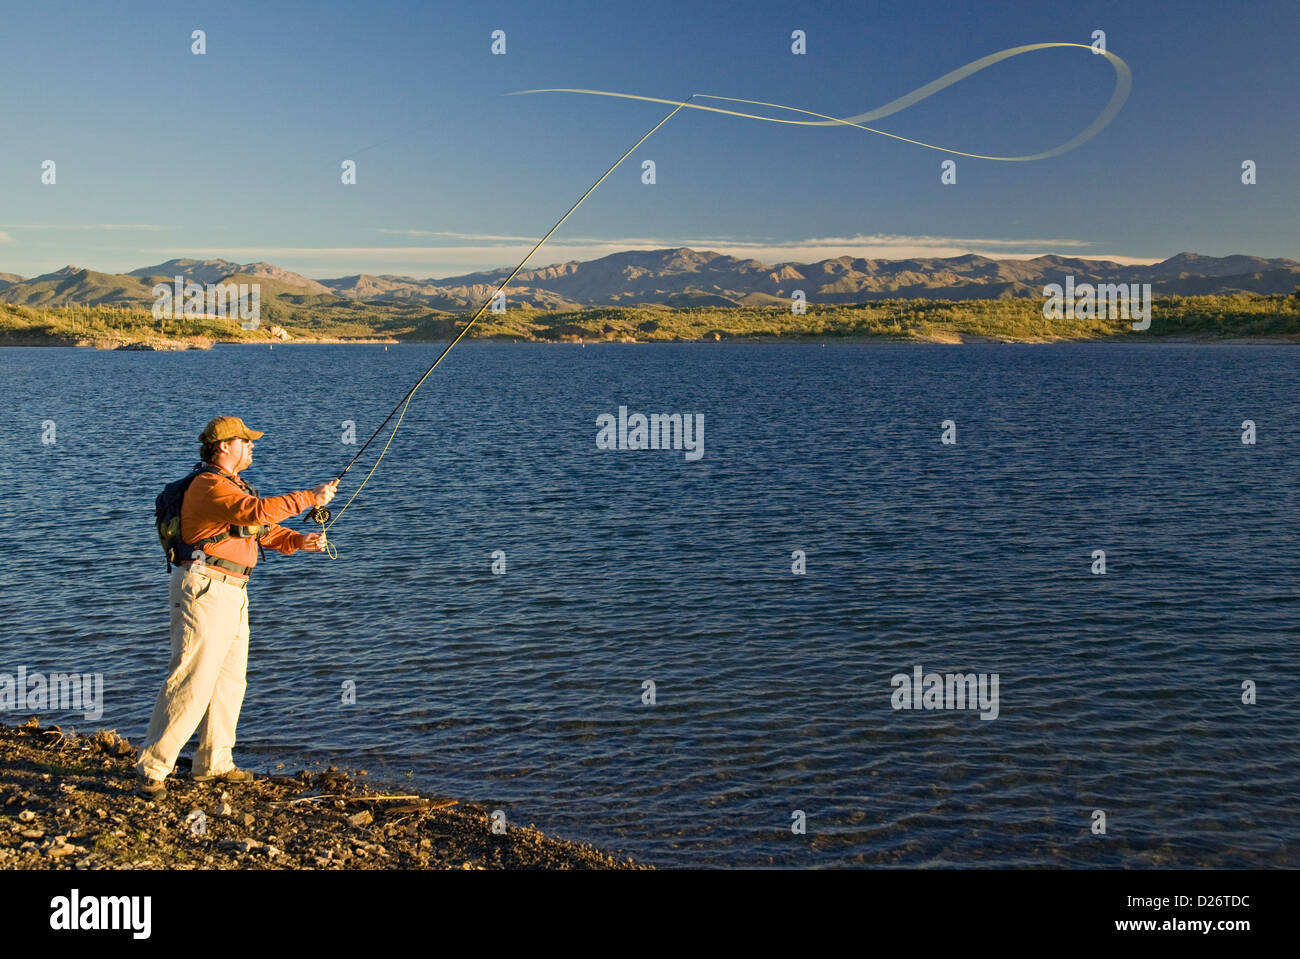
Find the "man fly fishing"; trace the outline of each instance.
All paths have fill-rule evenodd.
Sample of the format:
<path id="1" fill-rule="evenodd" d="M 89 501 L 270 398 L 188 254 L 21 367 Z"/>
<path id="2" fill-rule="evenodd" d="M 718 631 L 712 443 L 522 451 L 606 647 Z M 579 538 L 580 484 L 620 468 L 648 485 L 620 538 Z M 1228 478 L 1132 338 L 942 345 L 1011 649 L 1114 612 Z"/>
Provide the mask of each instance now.
<path id="1" fill-rule="evenodd" d="M 232 757 L 236 726 L 245 691 L 249 636 L 247 582 L 264 546 L 288 555 L 300 550 L 324 552 L 327 544 L 324 532 L 305 534 L 277 525 L 279 521 L 329 503 L 335 495 L 338 479 L 304 490 L 262 499 L 238 474 L 252 463 L 254 442 L 265 434 L 248 428 L 238 417 L 222 416 L 209 422 L 199 438 L 201 461 L 188 476 L 167 486 L 156 502 L 158 529 L 171 572 L 169 592 L 171 656 L 167 679 L 159 692 L 136 769 L 140 795 L 155 799 L 166 797 L 165 781 L 184 746 L 197 729 L 199 740 L 191 768 L 194 781 L 253 782 L 253 774 L 235 766 Z"/>

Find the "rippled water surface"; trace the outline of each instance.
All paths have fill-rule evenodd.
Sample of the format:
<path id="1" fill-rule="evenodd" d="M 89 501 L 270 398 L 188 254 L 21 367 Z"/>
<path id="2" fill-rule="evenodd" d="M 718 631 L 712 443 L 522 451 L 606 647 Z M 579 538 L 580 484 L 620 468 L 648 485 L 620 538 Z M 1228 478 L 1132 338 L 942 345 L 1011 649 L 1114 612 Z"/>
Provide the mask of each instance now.
<path id="1" fill-rule="evenodd" d="M 252 649 L 236 759 L 261 771 L 321 762 L 367 769 L 372 778 L 478 801 L 521 822 L 666 866 L 1027 865 L 1300 865 L 1297 484 L 1300 477 L 1300 351 L 1289 347 L 1148 345 L 972 346 L 682 344 L 559 346 L 461 344 L 421 389 L 384 463 L 333 532 L 340 556 L 270 554 L 251 585 Z M 115 727 L 138 743 L 168 660 L 165 564 L 151 526 L 154 495 L 195 461 L 197 432 L 212 415 L 232 412 L 267 433 L 246 476 L 266 495 L 314 485 L 338 471 L 356 449 L 339 441 L 347 419 L 363 441 L 437 354 L 438 346 L 236 348 L 162 354 L 56 349 L 0 349 L 6 411 L 0 419 L 0 670 L 103 672 L 106 704 L 99 723 L 50 712 L 49 721 Z M 597 450 L 596 416 L 629 411 L 704 413 L 705 453 Z M 892 709 L 892 676 L 914 669 L 999 674 L 999 712 Z M 1091 574 L 1093 550 L 1106 550 L 1106 575 Z M 956 421 L 957 445 L 939 443 L 946 419 Z M 1244 419 L 1257 423 L 1258 443 L 1241 443 Z M 1106 812 L 1106 836 L 1092 835 L 1093 810 Z M 356 682 L 356 706 L 341 704 L 342 683 Z M 793 811 L 806 814 L 807 835 L 791 833 Z M 805 551 L 807 574 L 792 574 L 793 551 Z M 492 575 L 494 550 L 506 552 L 506 574 Z M 1257 684 L 1257 704 L 1241 702 L 1245 680 Z M 655 682 L 655 704 L 642 704 L 644 681 Z M 55 443 L 42 444 L 43 422 L 54 421 Z"/>

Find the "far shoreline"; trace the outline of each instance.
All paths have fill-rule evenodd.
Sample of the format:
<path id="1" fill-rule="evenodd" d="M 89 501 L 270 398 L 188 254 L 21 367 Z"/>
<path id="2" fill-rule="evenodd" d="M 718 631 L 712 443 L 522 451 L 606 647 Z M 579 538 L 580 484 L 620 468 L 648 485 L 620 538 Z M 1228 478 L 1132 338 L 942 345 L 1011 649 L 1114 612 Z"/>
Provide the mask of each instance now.
<path id="1" fill-rule="evenodd" d="M 1201 345 L 1212 346 L 1254 345 L 1300 346 L 1300 334 L 1278 335 L 1217 336 L 1206 334 L 1172 334 L 1017 338 L 972 334 L 895 336 L 891 335 L 845 335 L 813 337 L 803 335 L 751 336 L 734 335 L 714 338 L 577 339 L 512 338 L 499 336 L 471 338 L 472 343 L 551 346 L 681 345 L 686 344 L 713 345 L 739 344 L 752 345 L 843 345 L 952 346 L 1013 345 L 1046 346 L 1085 344 Z M 381 339 L 303 338 L 274 343 L 233 340 L 198 343 L 186 341 L 124 341 L 111 344 L 61 341 L 57 338 L 0 338 L 0 349 L 53 348 L 80 349 L 104 352 L 186 352 L 235 347 L 272 350 L 308 346 L 426 346 L 445 345 L 450 339 L 411 340 Z"/>
<path id="2" fill-rule="evenodd" d="M 858 344 L 898 343 L 943 345 L 1044 344 L 1070 342 L 1242 343 L 1267 346 L 1300 343 L 1300 291 L 1285 295 L 1240 293 L 1161 297 L 1151 301 L 1149 308 L 1131 315 L 1122 303 L 1100 315 L 1061 316 L 1031 298 L 965 299 L 871 299 L 865 302 L 813 304 L 798 313 L 776 305 L 669 307 L 657 304 L 594 306 L 554 311 L 522 305 L 497 313 L 437 310 L 414 304 L 382 302 L 335 305 L 281 298 L 268 300 L 261 324 L 251 328 L 218 317 L 192 316 L 161 320 L 142 307 L 103 305 L 26 306 L 0 303 L 0 346 L 74 346 L 131 351 L 210 349 L 215 345 L 241 344 L 274 349 L 278 346 L 443 344 L 462 338 L 479 342 L 575 344 L 695 342 Z"/>

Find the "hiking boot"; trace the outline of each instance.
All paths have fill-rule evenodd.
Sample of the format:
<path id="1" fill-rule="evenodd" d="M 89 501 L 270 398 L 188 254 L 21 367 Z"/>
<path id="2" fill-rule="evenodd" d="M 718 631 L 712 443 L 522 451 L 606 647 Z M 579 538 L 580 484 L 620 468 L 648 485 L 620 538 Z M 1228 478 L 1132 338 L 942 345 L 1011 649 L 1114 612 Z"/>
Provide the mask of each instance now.
<path id="1" fill-rule="evenodd" d="M 210 775 L 196 775 L 192 777 L 193 781 L 199 783 L 215 782 L 239 784 L 245 784 L 255 781 L 254 774 L 250 771 L 237 768 L 233 768 L 225 773 Z"/>
<path id="2" fill-rule="evenodd" d="M 165 798 L 167 794 L 165 781 L 149 778 L 143 775 L 137 775 L 137 785 L 136 794 L 143 797 L 154 800 L 160 800 Z"/>

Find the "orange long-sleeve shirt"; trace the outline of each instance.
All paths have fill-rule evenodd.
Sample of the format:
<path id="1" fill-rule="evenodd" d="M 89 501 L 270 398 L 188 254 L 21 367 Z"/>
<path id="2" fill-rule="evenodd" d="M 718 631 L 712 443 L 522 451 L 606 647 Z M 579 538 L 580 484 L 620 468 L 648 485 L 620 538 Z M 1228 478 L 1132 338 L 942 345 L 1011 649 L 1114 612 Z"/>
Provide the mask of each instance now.
<path id="1" fill-rule="evenodd" d="M 180 530 L 183 539 L 190 544 L 228 531 L 231 525 L 244 526 L 267 525 L 272 528 L 259 538 L 263 546 L 288 555 L 302 548 L 305 540 L 303 534 L 276 524 L 280 520 L 302 513 L 313 505 L 313 494 L 306 490 L 265 498 L 254 497 L 225 475 L 207 472 L 196 477 L 186 491 L 182 504 Z M 257 539 L 232 537 L 204 547 L 206 554 L 252 568 L 258 562 Z"/>

